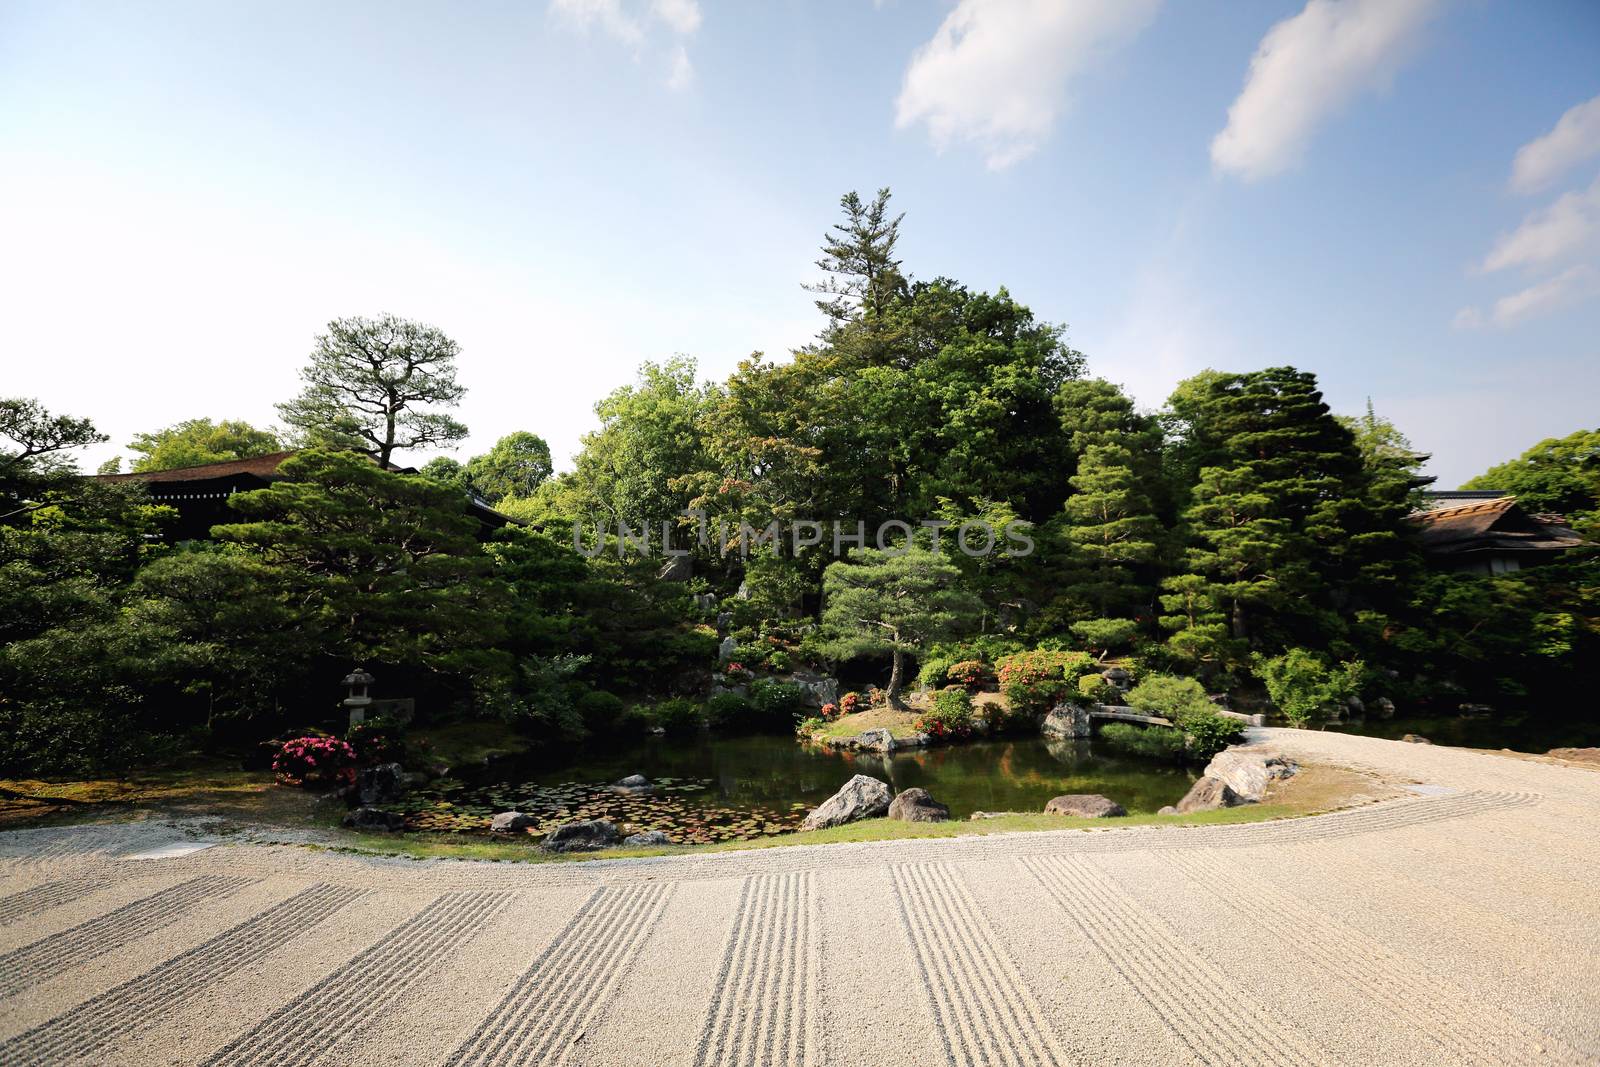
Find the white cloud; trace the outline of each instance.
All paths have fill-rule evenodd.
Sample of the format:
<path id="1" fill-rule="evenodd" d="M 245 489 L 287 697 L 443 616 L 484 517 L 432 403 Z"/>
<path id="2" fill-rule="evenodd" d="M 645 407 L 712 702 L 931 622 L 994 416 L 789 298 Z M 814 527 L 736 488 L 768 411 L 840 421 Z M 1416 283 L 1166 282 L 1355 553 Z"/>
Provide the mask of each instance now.
<path id="1" fill-rule="evenodd" d="M 1227 126 L 1211 142 L 1211 159 L 1218 169 L 1251 181 L 1280 173 L 1297 162 L 1317 125 L 1361 91 L 1385 87 L 1412 48 L 1438 4 L 1437 0 L 1310 0 L 1300 13 L 1274 25 L 1264 36 L 1252 60 L 1243 90 L 1229 109 Z"/>
<path id="2" fill-rule="evenodd" d="M 1516 192 L 1529 193 L 1543 188 L 1570 167 L 1600 154 L 1600 95 L 1569 109 L 1549 132 L 1521 147 L 1514 158 L 1511 186 Z"/>
<path id="3" fill-rule="evenodd" d="M 1067 99 L 1068 82 L 1085 71 L 1096 58 L 1133 38 L 1153 19 L 1161 0 L 961 0 L 927 43 L 917 50 L 908 66 L 897 103 L 896 124 L 901 129 L 925 122 L 932 143 L 941 152 L 958 141 L 976 144 L 991 169 L 1003 169 L 1030 155 L 1046 140 Z"/>
<path id="4" fill-rule="evenodd" d="M 1517 229 L 1500 238 L 1483 263 L 1483 270 L 1492 271 L 1517 266 L 1531 266 L 1559 259 L 1588 248 L 1600 237 L 1600 177 L 1586 189 L 1565 194 L 1549 206 L 1528 215 Z"/>
<path id="5" fill-rule="evenodd" d="M 1498 299 L 1487 315 L 1475 307 L 1465 307 L 1457 313 L 1451 325 L 1459 329 L 1475 329 L 1490 324 L 1502 328 L 1508 328 L 1527 320 L 1553 313 L 1600 295 L 1600 271 L 1587 264 L 1579 264 L 1554 277 Z"/>
<path id="6" fill-rule="evenodd" d="M 637 62 L 647 51 L 653 51 L 655 31 L 660 29 L 676 41 L 667 47 L 667 66 L 666 85 L 675 91 L 687 88 L 693 81 L 694 70 L 684 40 L 698 29 L 703 19 L 698 0 L 650 0 L 646 3 L 625 4 L 622 0 L 550 0 L 550 11 L 585 32 L 596 29 L 631 49 Z"/>

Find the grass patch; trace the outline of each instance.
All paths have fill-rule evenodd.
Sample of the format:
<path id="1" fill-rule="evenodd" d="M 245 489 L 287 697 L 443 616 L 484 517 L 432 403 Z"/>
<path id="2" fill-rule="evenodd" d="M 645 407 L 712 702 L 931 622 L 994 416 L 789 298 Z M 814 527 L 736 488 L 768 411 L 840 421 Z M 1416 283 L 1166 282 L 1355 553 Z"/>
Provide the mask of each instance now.
<path id="1" fill-rule="evenodd" d="M 865 731 L 880 728 L 887 728 L 895 739 L 902 739 L 917 734 L 914 724 L 920 712 L 916 711 L 900 711 L 886 707 L 882 707 L 841 717 L 813 734 L 815 740 L 843 740 L 852 738 Z"/>
<path id="2" fill-rule="evenodd" d="M 270 772 L 241 770 L 231 761 L 195 757 L 173 767 L 120 779 L 109 778 L 67 782 L 50 782 L 39 780 L 0 780 L 0 828 L 73 823 L 115 815 L 140 817 L 155 812 L 185 816 L 210 815 L 264 822 L 292 823 L 305 821 L 315 804 L 315 797 L 303 791 L 277 788 Z"/>

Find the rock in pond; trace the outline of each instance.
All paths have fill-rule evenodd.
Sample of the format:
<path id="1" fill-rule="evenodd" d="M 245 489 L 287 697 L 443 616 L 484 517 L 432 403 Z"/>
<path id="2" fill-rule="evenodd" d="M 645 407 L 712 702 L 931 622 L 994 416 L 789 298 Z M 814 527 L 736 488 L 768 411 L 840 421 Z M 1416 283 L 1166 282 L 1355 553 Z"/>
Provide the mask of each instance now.
<path id="1" fill-rule="evenodd" d="M 404 795 L 408 787 L 408 777 L 400 764 L 391 762 L 363 769 L 358 772 L 354 785 L 352 798 L 359 807 L 394 803 Z"/>
<path id="2" fill-rule="evenodd" d="M 853 739 L 850 747 L 859 751 L 885 753 L 892 753 L 898 746 L 890 730 L 886 728 L 877 728 L 862 732 Z"/>
<path id="3" fill-rule="evenodd" d="M 639 774 L 632 774 L 614 783 L 613 789 L 617 791 L 631 794 L 648 792 L 654 789 L 654 785 L 650 780 Z"/>
<path id="4" fill-rule="evenodd" d="M 801 826 L 801 830 L 815 830 L 885 815 L 893 798 L 893 791 L 886 783 L 871 777 L 857 774 L 830 798 L 807 815 Z"/>
<path id="5" fill-rule="evenodd" d="M 904 790 L 895 796 L 888 809 L 888 818 L 911 822 L 936 822 L 949 820 L 950 816 L 948 807 L 934 800 L 926 790 L 914 787 Z"/>
<path id="6" fill-rule="evenodd" d="M 1249 746 L 1233 746 L 1215 755 L 1203 772 L 1205 776 L 1223 782 L 1243 801 L 1259 802 L 1263 797 L 1270 781 L 1290 777 L 1298 771 L 1298 765 L 1275 751 Z"/>
<path id="7" fill-rule="evenodd" d="M 1385 696 L 1376 698 L 1373 703 L 1372 710 L 1376 717 L 1383 719 L 1391 719 L 1395 716 L 1396 708 L 1392 700 Z"/>
<path id="8" fill-rule="evenodd" d="M 1407 733 L 1400 740 L 1407 743 L 1431 745 L 1431 741 L 1420 735 L 1412 733 Z"/>
<path id="9" fill-rule="evenodd" d="M 554 852 L 591 851 L 615 846 L 622 841 L 622 835 L 615 825 L 609 821 L 596 819 L 579 821 L 563 824 L 547 835 L 542 844 L 545 850 Z"/>
<path id="10" fill-rule="evenodd" d="M 1199 779 L 1176 805 L 1172 807 L 1172 814 L 1183 814 L 1236 806 L 1249 802 L 1237 794 L 1229 785 L 1218 779 L 1207 776 Z"/>
<path id="11" fill-rule="evenodd" d="M 1127 815 L 1127 811 L 1119 804 L 1102 795 L 1094 794 L 1070 794 L 1055 797 L 1046 804 L 1044 813 L 1076 817 L 1093 818 L 1121 817 Z"/>
<path id="12" fill-rule="evenodd" d="M 1072 740 L 1086 738 L 1092 735 L 1088 708 L 1072 703 L 1062 703 L 1053 708 L 1046 716 L 1041 726 L 1041 734 L 1048 740 Z"/>
<path id="13" fill-rule="evenodd" d="M 404 818 L 401 814 L 370 807 L 360 807 L 348 813 L 343 820 L 343 825 L 350 828 L 371 831 L 394 832 L 402 830 L 404 826 Z"/>
<path id="14" fill-rule="evenodd" d="M 490 828 L 491 833 L 514 833 L 521 832 L 532 826 L 536 825 L 537 821 L 533 816 L 517 811 L 508 811 L 495 814 L 491 819 Z"/>
<path id="15" fill-rule="evenodd" d="M 665 832 L 658 830 L 650 830 L 627 836 L 622 842 L 624 846 L 636 847 L 668 845 L 672 843 L 670 839 Z"/>

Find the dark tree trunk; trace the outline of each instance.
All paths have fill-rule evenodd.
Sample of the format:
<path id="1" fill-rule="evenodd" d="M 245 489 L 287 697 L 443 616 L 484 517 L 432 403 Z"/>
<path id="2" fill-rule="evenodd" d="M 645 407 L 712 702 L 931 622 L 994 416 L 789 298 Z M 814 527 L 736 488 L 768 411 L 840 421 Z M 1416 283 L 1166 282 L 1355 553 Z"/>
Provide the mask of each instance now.
<path id="1" fill-rule="evenodd" d="M 906 706 L 901 699 L 901 692 L 903 684 L 904 662 L 904 654 L 899 648 L 895 648 L 892 653 L 892 669 L 887 694 L 889 706 L 899 710 L 905 710 Z"/>

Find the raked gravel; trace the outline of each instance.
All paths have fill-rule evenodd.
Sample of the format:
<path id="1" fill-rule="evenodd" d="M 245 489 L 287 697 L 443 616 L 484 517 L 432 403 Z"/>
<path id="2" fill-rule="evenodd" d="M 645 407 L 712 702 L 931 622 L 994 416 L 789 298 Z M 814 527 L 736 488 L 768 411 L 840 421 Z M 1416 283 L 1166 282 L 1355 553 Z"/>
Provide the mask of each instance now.
<path id="1" fill-rule="evenodd" d="M 1600 1063 L 1600 769 L 1322 732 L 1252 730 L 1252 740 L 1307 762 L 1352 767 L 1409 787 L 1402 797 L 1319 817 L 1232 826 L 1116 828 L 757 850 L 692 856 L 538 865 L 364 857 L 272 843 L 269 833 L 209 837 L 206 822 L 99 825 L 0 833 L 0 1065 L 418 1064 L 481 1067 L 520 1064 L 922 1067 L 926 1065 L 1469 1065 Z"/>

